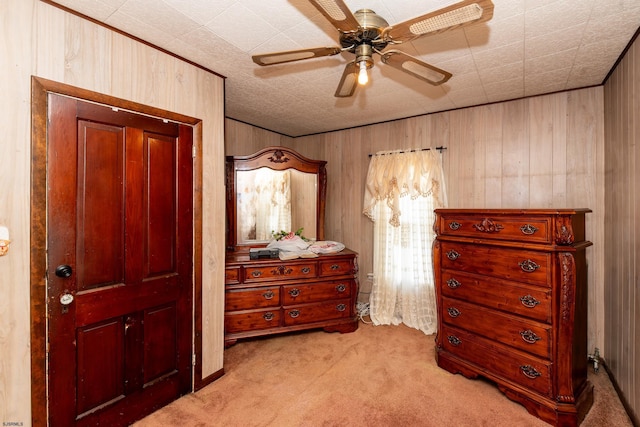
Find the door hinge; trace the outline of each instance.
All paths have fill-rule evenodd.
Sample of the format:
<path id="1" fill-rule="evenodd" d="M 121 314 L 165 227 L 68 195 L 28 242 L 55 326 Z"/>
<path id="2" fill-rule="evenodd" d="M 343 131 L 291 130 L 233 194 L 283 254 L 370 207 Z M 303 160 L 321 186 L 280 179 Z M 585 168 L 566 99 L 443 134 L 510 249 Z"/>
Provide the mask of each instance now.
<path id="1" fill-rule="evenodd" d="M 195 366 L 196 364 L 196 354 L 192 354 L 192 365 Z"/>
<path id="2" fill-rule="evenodd" d="M 196 145 L 192 146 L 192 158 L 196 158 L 197 150 L 196 146 L 194 146 Z"/>

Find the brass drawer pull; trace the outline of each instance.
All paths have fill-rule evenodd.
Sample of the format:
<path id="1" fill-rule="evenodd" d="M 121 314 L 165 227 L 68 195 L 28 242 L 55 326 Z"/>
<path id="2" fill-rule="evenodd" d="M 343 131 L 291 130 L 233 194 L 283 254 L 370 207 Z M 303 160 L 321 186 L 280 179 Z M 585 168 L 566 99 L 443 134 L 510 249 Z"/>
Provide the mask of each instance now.
<path id="1" fill-rule="evenodd" d="M 529 365 L 521 365 L 520 368 L 522 374 L 531 379 L 535 379 L 540 376 L 541 376 L 541 373 L 536 370 L 533 366 Z"/>
<path id="2" fill-rule="evenodd" d="M 461 340 L 457 337 L 453 335 L 449 335 L 447 338 L 449 343 L 454 346 L 458 346 L 461 344 Z"/>
<path id="3" fill-rule="evenodd" d="M 526 224 L 522 226 L 521 225 L 520 229 L 523 234 L 528 235 L 533 235 L 539 229 L 534 226 L 529 224 Z"/>
<path id="4" fill-rule="evenodd" d="M 452 289 L 455 289 L 461 286 L 461 283 L 454 278 L 452 278 L 447 280 L 447 286 Z"/>
<path id="5" fill-rule="evenodd" d="M 266 321 L 270 321 L 273 320 L 274 316 L 275 315 L 271 312 L 267 312 L 265 313 L 264 313 L 263 317 Z"/>
<path id="6" fill-rule="evenodd" d="M 300 290 L 298 288 L 294 288 L 288 291 L 288 292 L 290 296 L 294 298 L 300 295 Z"/>
<path id="7" fill-rule="evenodd" d="M 251 275 L 255 278 L 257 278 L 261 276 L 262 275 L 262 271 L 258 270 L 256 270 L 251 273 Z"/>
<path id="8" fill-rule="evenodd" d="M 269 290 L 262 294 L 262 295 L 264 298 L 268 300 L 273 299 L 274 295 L 274 292 L 271 290 Z"/>
<path id="9" fill-rule="evenodd" d="M 521 304 L 528 308 L 535 308 L 540 302 L 532 296 L 531 295 L 527 295 L 520 297 Z"/>
<path id="10" fill-rule="evenodd" d="M 330 266 L 330 269 L 336 271 L 334 270 L 339 270 L 340 268 L 341 267 L 337 264 L 334 264 Z"/>
<path id="11" fill-rule="evenodd" d="M 461 313 L 457 308 L 453 307 L 449 307 L 447 310 L 448 313 L 450 317 L 455 318 L 459 316 L 460 316 Z"/>
<path id="12" fill-rule="evenodd" d="M 455 231 L 459 229 L 461 226 L 461 224 L 455 221 L 452 222 L 448 224 L 450 229 Z"/>
<path id="13" fill-rule="evenodd" d="M 272 274 L 277 275 L 287 275 L 292 273 L 293 269 L 284 265 L 282 265 L 275 267 L 271 272 Z"/>
<path id="14" fill-rule="evenodd" d="M 340 284 L 336 286 L 336 290 L 341 293 L 345 291 L 346 289 L 346 285 L 342 284 Z"/>
<path id="15" fill-rule="evenodd" d="M 336 306 L 337 311 L 342 312 L 344 312 L 346 309 L 346 305 L 341 303 Z"/>
<path id="16" fill-rule="evenodd" d="M 289 316 L 292 318 L 296 318 L 300 316 L 300 311 L 296 309 L 289 311 Z"/>
<path id="17" fill-rule="evenodd" d="M 522 338 L 526 343 L 533 344 L 542 339 L 542 338 L 536 335 L 533 331 L 529 330 L 524 330 L 526 331 L 521 331 L 520 334 Z"/>
<path id="18" fill-rule="evenodd" d="M 303 274 L 307 274 L 312 270 L 308 267 L 303 267 L 301 270 L 301 271 Z"/>
<path id="19" fill-rule="evenodd" d="M 460 254 L 454 250 L 449 250 L 446 254 L 446 255 L 449 260 L 454 261 L 459 258 Z"/>
<path id="20" fill-rule="evenodd" d="M 533 261 L 529 259 L 527 259 L 527 260 L 519 262 L 518 264 L 524 272 L 531 273 L 531 272 L 535 272 L 540 266 Z"/>

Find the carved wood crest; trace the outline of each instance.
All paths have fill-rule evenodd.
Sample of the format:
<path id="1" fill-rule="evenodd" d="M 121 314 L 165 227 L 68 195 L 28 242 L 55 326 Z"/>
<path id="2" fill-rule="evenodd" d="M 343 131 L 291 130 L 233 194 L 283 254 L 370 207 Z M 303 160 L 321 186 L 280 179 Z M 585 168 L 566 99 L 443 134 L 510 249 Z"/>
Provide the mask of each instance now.
<path id="1" fill-rule="evenodd" d="M 269 158 L 270 161 L 274 163 L 285 163 L 289 161 L 289 158 L 285 156 L 283 152 L 280 150 L 276 150 L 273 155 Z"/>
<path id="2" fill-rule="evenodd" d="M 473 228 L 481 232 L 491 233 L 495 233 L 500 232 L 504 228 L 500 223 L 495 223 L 492 219 L 488 218 L 484 218 L 481 222 L 477 224 L 473 224 Z"/>

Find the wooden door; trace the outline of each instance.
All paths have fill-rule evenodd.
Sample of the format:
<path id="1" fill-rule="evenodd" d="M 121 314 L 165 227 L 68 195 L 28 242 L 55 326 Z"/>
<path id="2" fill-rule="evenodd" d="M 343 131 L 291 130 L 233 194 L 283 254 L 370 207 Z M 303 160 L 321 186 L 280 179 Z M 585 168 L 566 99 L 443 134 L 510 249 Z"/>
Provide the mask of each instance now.
<path id="1" fill-rule="evenodd" d="M 47 268 L 48 339 L 49 348 L 48 409 L 51 426 L 95 425 L 124 426 L 191 390 L 192 348 L 192 131 L 190 127 L 56 95 L 50 93 L 48 125 L 47 218 L 48 263 Z"/>

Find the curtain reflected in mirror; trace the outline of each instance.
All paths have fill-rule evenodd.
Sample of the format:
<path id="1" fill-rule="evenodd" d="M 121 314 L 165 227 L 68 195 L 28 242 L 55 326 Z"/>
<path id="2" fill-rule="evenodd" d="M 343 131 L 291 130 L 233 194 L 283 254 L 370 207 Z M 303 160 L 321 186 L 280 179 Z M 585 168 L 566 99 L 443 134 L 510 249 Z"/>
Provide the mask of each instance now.
<path id="1" fill-rule="evenodd" d="M 266 242 L 270 240 L 273 232 L 283 231 L 294 231 L 300 228 L 304 228 L 304 236 L 311 239 L 315 239 L 316 220 L 317 178 L 316 174 L 304 173 L 293 169 L 281 170 L 273 170 L 266 167 L 256 169 L 236 172 L 237 243 Z"/>

